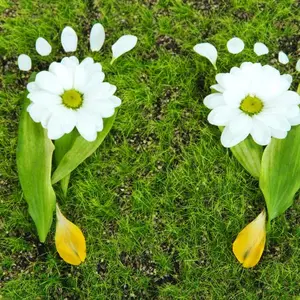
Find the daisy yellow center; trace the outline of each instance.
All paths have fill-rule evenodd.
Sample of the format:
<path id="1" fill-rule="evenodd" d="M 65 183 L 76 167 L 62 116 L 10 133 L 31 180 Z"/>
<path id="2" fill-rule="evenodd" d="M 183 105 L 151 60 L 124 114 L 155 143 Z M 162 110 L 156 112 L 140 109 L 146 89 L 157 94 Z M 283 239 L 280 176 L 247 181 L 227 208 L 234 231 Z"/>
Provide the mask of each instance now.
<path id="1" fill-rule="evenodd" d="M 79 92 L 73 89 L 71 90 L 65 91 L 63 95 L 61 96 L 62 98 L 63 104 L 67 107 L 72 109 L 76 109 L 80 107 L 81 106 L 83 101 L 82 96 Z"/>
<path id="2" fill-rule="evenodd" d="M 248 95 L 247 97 L 242 100 L 240 107 L 240 109 L 246 113 L 246 114 L 251 115 L 257 114 L 261 112 L 264 106 L 262 101 L 258 98 L 257 97 Z"/>

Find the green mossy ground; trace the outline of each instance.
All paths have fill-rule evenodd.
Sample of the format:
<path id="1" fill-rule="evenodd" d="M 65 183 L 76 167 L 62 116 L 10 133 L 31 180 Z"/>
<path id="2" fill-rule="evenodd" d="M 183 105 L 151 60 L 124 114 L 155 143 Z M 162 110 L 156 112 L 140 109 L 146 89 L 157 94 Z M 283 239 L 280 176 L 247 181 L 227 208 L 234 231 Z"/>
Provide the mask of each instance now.
<path id="1" fill-rule="evenodd" d="M 0 0 L 0 273 L 0 299 L 238 299 L 296 299 L 300 294 L 300 204 L 299 199 L 285 214 L 274 221 L 260 265 L 251 270 L 242 269 L 231 251 L 232 242 L 240 230 L 260 212 L 265 203 L 257 184 L 219 142 L 220 133 L 218 128 L 209 125 L 206 119 L 209 111 L 203 104 L 203 99 L 210 91 L 209 86 L 214 83 L 215 70 L 208 61 L 194 53 L 192 49 L 196 43 L 207 41 L 216 45 L 219 51 L 218 72 L 224 72 L 243 61 L 258 61 L 252 49 L 255 42 L 262 41 L 269 46 L 270 54 L 260 59 L 263 64 L 271 62 L 283 72 L 290 72 L 294 77 L 296 86 L 300 79 L 294 67 L 299 56 L 300 8 L 298 1 L 284 0 L 271 1 L 177 0 L 67 0 Z M 18 121 L 29 74 L 19 72 L 16 66 L 17 56 L 22 53 L 29 54 L 33 60 L 33 71 L 45 70 L 51 61 L 60 59 L 63 53 L 60 43 L 60 34 L 64 26 L 71 25 L 79 34 L 79 47 L 76 55 L 81 58 L 90 55 L 88 37 L 91 25 L 100 21 L 104 26 L 108 35 L 102 52 L 91 55 L 103 63 L 106 79 L 118 87 L 117 94 L 123 101 L 112 131 L 95 154 L 84 162 L 72 175 L 68 198 L 58 200 L 65 215 L 83 229 L 87 240 L 87 258 L 85 263 L 76 268 L 65 264 L 56 253 L 54 242 L 54 225 L 45 245 L 40 244 L 18 181 L 15 157 Z M 136 34 L 139 39 L 138 46 L 111 67 L 109 63 L 111 56 L 110 45 L 124 33 Z M 246 49 L 236 56 L 228 54 L 225 43 L 233 36 L 244 38 Z M 45 58 L 39 57 L 34 47 L 37 36 L 45 37 L 53 46 L 52 54 Z M 291 64 L 278 66 L 275 59 L 280 49 L 290 54 Z"/>

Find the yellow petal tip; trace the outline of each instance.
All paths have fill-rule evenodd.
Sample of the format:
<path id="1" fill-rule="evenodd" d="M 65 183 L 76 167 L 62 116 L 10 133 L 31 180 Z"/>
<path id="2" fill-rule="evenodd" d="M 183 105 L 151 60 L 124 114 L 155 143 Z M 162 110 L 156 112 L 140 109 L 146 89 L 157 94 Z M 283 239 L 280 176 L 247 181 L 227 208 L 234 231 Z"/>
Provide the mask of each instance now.
<path id="1" fill-rule="evenodd" d="M 233 244 L 233 252 L 238 261 L 242 264 L 244 268 L 250 268 L 255 266 L 259 261 L 261 257 L 264 250 L 266 239 L 266 213 L 264 209 L 257 217 L 257 218 L 247 225 L 238 235 L 236 239 Z"/>
<path id="2" fill-rule="evenodd" d="M 66 262 L 73 265 L 78 265 L 85 261 L 86 255 L 86 244 L 84 236 L 80 228 L 68 220 L 61 212 L 58 205 L 56 211 L 57 219 L 55 239 L 55 242 L 57 250 L 61 258 Z"/>

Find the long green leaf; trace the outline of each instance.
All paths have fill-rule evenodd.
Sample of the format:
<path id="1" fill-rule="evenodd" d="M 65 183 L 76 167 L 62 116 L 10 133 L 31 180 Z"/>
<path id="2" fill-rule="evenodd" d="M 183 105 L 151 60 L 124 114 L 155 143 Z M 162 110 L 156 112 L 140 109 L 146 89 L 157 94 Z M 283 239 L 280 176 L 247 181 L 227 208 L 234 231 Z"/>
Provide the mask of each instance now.
<path id="1" fill-rule="evenodd" d="M 74 143 L 76 138 L 78 137 L 78 133 L 77 130 L 73 130 L 71 133 L 63 135 L 61 138 L 55 141 L 55 146 L 54 157 L 56 166 L 58 166 L 60 162 L 64 156 L 71 148 Z M 71 173 L 70 173 L 66 176 L 60 181 L 62 190 L 65 197 L 66 197 Z"/>
<path id="2" fill-rule="evenodd" d="M 263 147 L 257 144 L 253 141 L 252 137 L 249 136 L 249 137 L 237 145 L 231 148 L 231 150 L 233 154 L 244 168 L 254 177 L 258 179 L 259 179 L 261 166 L 261 160 L 263 152 Z"/>
<path id="3" fill-rule="evenodd" d="M 47 136 L 46 131 L 42 128 L 41 124 L 36 123 L 32 120 L 27 111 L 29 102 L 27 98 L 21 115 L 19 126 L 19 131 L 17 151 L 17 163 L 19 178 L 25 198 L 29 206 L 29 212 L 36 225 L 40 241 L 44 242 L 52 224 L 53 212 L 55 207 L 56 197 L 51 184 L 51 174 L 52 156 L 54 149 L 54 147 L 51 141 Z"/>
<path id="4" fill-rule="evenodd" d="M 291 206 L 293 202 L 295 194 L 300 189 L 300 153 L 299 149 L 300 141 L 300 126 L 294 126 L 285 139 L 272 139 L 271 143 L 266 148 L 263 154 L 260 181 L 260 187 L 264 195 L 268 210 L 269 218 L 271 220 L 285 212 L 285 210 Z"/>
<path id="5" fill-rule="evenodd" d="M 117 112 L 117 110 L 113 116 L 104 120 L 104 129 L 98 133 L 97 139 L 93 142 L 89 142 L 80 136 L 77 137 L 73 145 L 69 151 L 64 155 L 58 166 L 53 174 L 52 179 L 53 184 L 59 181 L 65 177 L 69 174 L 80 164 L 88 157 L 93 154 L 95 150 L 99 147 L 111 129 L 115 119 Z"/>

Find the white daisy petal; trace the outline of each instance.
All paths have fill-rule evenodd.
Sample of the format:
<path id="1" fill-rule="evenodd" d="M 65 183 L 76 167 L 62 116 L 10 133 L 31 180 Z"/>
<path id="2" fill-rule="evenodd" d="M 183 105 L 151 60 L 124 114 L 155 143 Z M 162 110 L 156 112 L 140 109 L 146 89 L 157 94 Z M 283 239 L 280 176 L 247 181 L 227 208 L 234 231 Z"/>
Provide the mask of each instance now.
<path id="1" fill-rule="evenodd" d="M 223 92 L 226 90 L 219 84 L 214 84 L 216 85 L 212 85 L 210 88 L 218 92 Z"/>
<path id="2" fill-rule="evenodd" d="M 90 45 L 91 51 L 100 51 L 104 43 L 105 39 L 105 31 L 103 26 L 99 23 L 98 23 L 94 25 L 93 24 L 90 35 Z"/>
<path id="3" fill-rule="evenodd" d="M 211 109 L 213 109 L 217 107 L 225 104 L 223 96 L 221 93 L 213 93 L 215 94 L 211 94 L 205 97 L 204 101 L 203 101 L 205 106 Z"/>
<path id="4" fill-rule="evenodd" d="M 248 130 L 245 130 L 238 134 L 235 134 L 230 131 L 228 127 L 225 127 L 225 128 L 222 133 L 221 138 L 221 142 L 224 147 L 229 148 L 235 146 L 245 139 L 246 139 L 249 134 Z"/>
<path id="5" fill-rule="evenodd" d="M 36 75 L 35 82 L 39 88 L 54 94 L 61 95 L 64 91 L 62 86 L 58 79 L 53 73 L 47 71 L 44 71 L 40 72 Z"/>
<path id="6" fill-rule="evenodd" d="M 299 115 L 300 111 L 300 109 L 298 105 L 294 105 L 292 106 L 287 109 L 287 113 L 285 115 L 288 119 L 292 119 L 297 117 Z"/>
<path id="7" fill-rule="evenodd" d="M 49 44 L 47 40 L 41 37 L 39 37 L 36 41 L 36 45 L 35 45 L 37 53 L 41 55 L 42 56 L 47 56 L 51 53 L 52 49 L 51 45 Z"/>
<path id="8" fill-rule="evenodd" d="M 115 96 L 111 96 L 110 99 L 113 103 L 114 107 L 119 107 L 120 106 L 122 102 L 121 99 Z"/>
<path id="9" fill-rule="evenodd" d="M 53 107 L 54 109 L 57 105 L 61 104 L 61 97 L 57 95 L 52 94 L 43 90 L 38 90 L 40 91 L 33 92 L 28 94 L 27 97 L 29 99 L 34 103 L 42 106 L 48 108 Z"/>
<path id="10" fill-rule="evenodd" d="M 112 62 L 125 53 L 131 50 L 136 46 L 137 42 L 137 37 L 132 35 L 124 35 L 118 39 L 112 46 Z"/>
<path id="11" fill-rule="evenodd" d="M 103 82 L 103 83 L 96 85 L 95 85 L 88 91 L 84 94 L 84 97 L 90 100 L 99 99 L 105 99 L 112 96 L 115 92 L 116 91 L 116 87 L 106 82 Z"/>
<path id="12" fill-rule="evenodd" d="M 287 55 L 282 51 L 280 51 L 278 55 L 278 60 L 280 63 L 285 65 L 285 64 L 289 63 L 289 59 Z"/>
<path id="13" fill-rule="evenodd" d="M 43 106 L 35 103 L 30 103 L 28 107 L 27 106 L 27 111 L 30 115 L 33 120 L 33 121 L 37 123 L 41 121 L 41 119 L 46 111 L 47 111 Z"/>
<path id="14" fill-rule="evenodd" d="M 299 115 L 296 117 L 292 118 L 288 120 L 291 126 L 295 126 L 300 124 L 300 115 Z"/>
<path id="15" fill-rule="evenodd" d="M 212 44 L 208 43 L 202 43 L 195 45 L 194 48 L 193 48 L 195 52 L 204 57 L 208 59 L 216 69 L 216 63 L 218 55 L 217 50 Z"/>
<path id="16" fill-rule="evenodd" d="M 86 85 L 81 87 L 81 89 L 82 93 L 86 93 L 95 86 L 97 86 L 104 82 L 103 81 L 105 77 L 105 74 L 102 72 L 97 72 L 93 73 L 93 76 L 89 76 L 89 72 L 88 74 L 88 78 L 90 78 L 87 84 Z"/>
<path id="17" fill-rule="evenodd" d="M 87 65 L 86 64 L 85 69 L 88 74 L 88 77 L 90 77 L 94 76 L 94 73 L 102 72 L 102 67 L 100 63 L 95 63 L 91 65 Z"/>
<path id="18" fill-rule="evenodd" d="M 252 118 L 249 116 L 243 113 L 240 113 L 237 117 L 231 120 L 227 126 L 231 133 L 234 134 L 239 135 L 246 132 L 249 134 L 252 128 Z"/>
<path id="19" fill-rule="evenodd" d="M 47 127 L 48 131 L 48 135 L 49 139 L 55 140 L 58 139 L 64 135 L 64 132 L 60 122 L 61 120 L 60 118 L 54 115 L 52 115 L 49 120 L 48 123 Z"/>
<path id="20" fill-rule="evenodd" d="M 284 77 L 288 82 L 291 86 L 292 80 L 293 82 L 293 77 L 289 74 L 285 74 L 281 75 L 283 79 Z"/>
<path id="21" fill-rule="evenodd" d="M 61 35 L 61 41 L 63 48 L 65 52 L 72 52 L 76 51 L 77 47 L 78 39 L 77 35 L 73 28 L 72 28 L 68 26 L 64 28 Z"/>
<path id="22" fill-rule="evenodd" d="M 67 90 L 72 89 L 73 85 L 73 79 L 70 75 L 69 77 L 69 71 L 67 67 L 60 63 L 54 62 L 49 66 L 49 71 L 55 75 L 57 75 L 56 76 L 64 89 L 65 90 Z"/>
<path id="23" fill-rule="evenodd" d="M 93 58 L 89 57 L 86 57 L 80 64 L 80 66 L 84 67 L 88 67 L 94 64 L 94 62 Z"/>
<path id="24" fill-rule="evenodd" d="M 271 128 L 270 130 L 271 132 L 271 136 L 278 139 L 282 139 L 286 138 L 287 135 L 287 131 L 283 131 L 277 130 Z"/>
<path id="25" fill-rule="evenodd" d="M 77 66 L 75 71 L 74 80 L 74 89 L 82 93 L 84 92 L 84 87 L 87 85 L 89 77 L 88 79 L 87 74 L 83 66 Z"/>
<path id="26" fill-rule="evenodd" d="M 25 54 L 21 54 L 20 56 L 19 54 L 18 61 L 18 66 L 21 71 L 28 71 L 30 70 L 32 66 L 32 62 L 30 57 L 29 56 Z"/>
<path id="27" fill-rule="evenodd" d="M 35 82 L 29 82 L 27 85 L 27 89 L 30 93 L 40 90 L 38 87 Z"/>
<path id="28" fill-rule="evenodd" d="M 226 126 L 230 120 L 239 114 L 241 112 L 237 109 L 234 109 L 225 105 L 221 106 L 219 106 L 215 108 L 209 113 L 208 118 L 209 123 L 210 123 L 213 125 L 222 126 Z"/>
<path id="29" fill-rule="evenodd" d="M 300 72 L 300 59 L 299 59 L 296 64 L 296 71 L 299 72 Z"/>
<path id="30" fill-rule="evenodd" d="M 115 108 L 114 104 L 110 101 L 101 101 L 97 100 L 92 102 L 92 106 L 96 108 L 95 109 L 99 111 L 99 112 L 103 118 L 107 118 L 111 117 L 114 113 L 115 112 L 114 108 Z"/>
<path id="31" fill-rule="evenodd" d="M 234 108 L 239 108 L 243 99 L 247 96 L 246 95 L 243 91 L 237 89 L 236 91 L 231 90 L 227 90 L 223 93 L 223 97 L 226 104 L 231 107 Z"/>
<path id="32" fill-rule="evenodd" d="M 71 68 L 75 68 L 78 64 L 79 66 L 79 61 L 77 57 L 73 56 L 69 57 L 64 57 L 61 62 L 64 65 Z"/>
<path id="33" fill-rule="evenodd" d="M 227 42 L 227 48 L 229 52 L 233 54 L 237 54 L 243 51 L 244 47 L 244 42 L 239 38 L 235 37 L 231 39 Z"/>
<path id="34" fill-rule="evenodd" d="M 61 123 L 61 127 L 64 133 L 67 134 L 71 132 L 74 128 L 76 126 L 77 120 L 76 111 L 71 109 L 65 108 L 67 107 L 62 107 L 58 113 L 56 113 L 56 116 L 59 117 Z"/>
<path id="35" fill-rule="evenodd" d="M 258 119 L 254 117 L 252 126 L 251 135 L 254 141 L 258 144 L 264 146 L 269 144 L 271 140 L 271 129 Z"/>
<path id="36" fill-rule="evenodd" d="M 92 122 L 92 116 L 84 111 L 82 110 L 79 110 L 77 124 L 76 126 L 79 132 L 86 140 L 91 142 L 95 140 L 97 137 L 97 133 L 96 126 L 94 122 Z"/>
<path id="37" fill-rule="evenodd" d="M 258 57 L 259 56 L 265 55 L 269 53 L 269 49 L 268 48 L 264 43 L 258 42 L 256 43 L 255 43 L 254 47 L 254 51 Z"/>
<path id="38" fill-rule="evenodd" d="M 289 131 L 291 129 L 291 125 L 290 124 L 285 117 L 280 115 L 262 113 L 257 115 L 257 119 L 261 121 L 268 126 L 274 129 L 285 131 Z"/>

